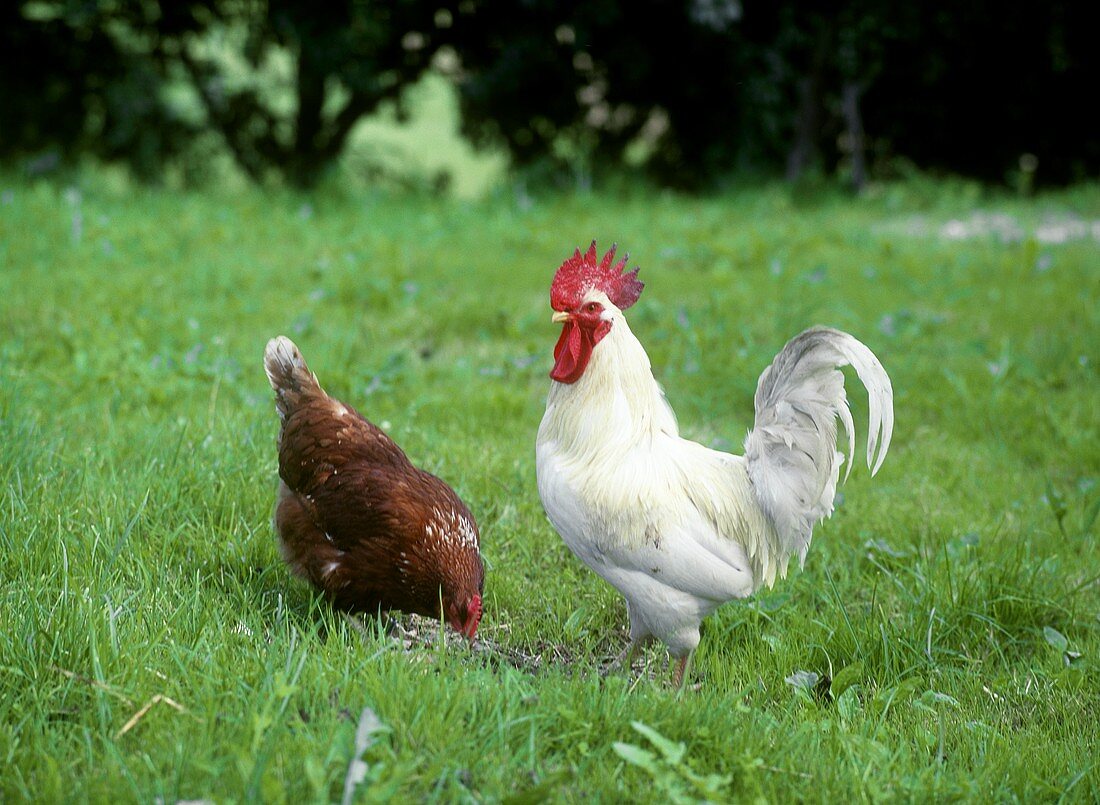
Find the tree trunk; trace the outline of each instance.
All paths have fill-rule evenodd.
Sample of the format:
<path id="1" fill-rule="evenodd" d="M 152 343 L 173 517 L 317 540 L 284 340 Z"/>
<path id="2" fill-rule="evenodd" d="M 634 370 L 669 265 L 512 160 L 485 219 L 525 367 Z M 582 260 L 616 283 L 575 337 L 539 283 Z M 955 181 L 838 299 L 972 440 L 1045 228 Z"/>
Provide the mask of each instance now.
<path id="1" fill-rule="evenodd" d="M 319 154 L 324 145 L 323 138 L 324 121 L 322 115 L 325 97 L 325 75 L 317 66 L 308 45 L 302 44 L 299 49 L 296 80 L 298 107 L 295 117 L 295 133 L 287 173 L 287 177 L 291 183 L 300 188 L 306 188 L 315 183 L 322 166 Z"/>
<path id="2" fill-rule="evenodd" d="M 807 74 L 799 83 L 799 104 L 795 122 L 795 140 L 788 155 L 786 174 L 787 181 L 794 182 L 800 178 L 805 170 L 817 160 L 818 154 L 817 141 L 820 132 L 824 75 L 828 53 L 832 45 L 835 23 L 824 23 L 820 29 Z"/>
<path id="3" fill-rule="evenodd" d="M 846 81 L 842 89 L 842 113 L 846 124 L 847 145 L 850 151 L 851 165 L 851 180 L 853 188 L 858 191 L 862 190 L 866 183 L 865 136 L 860 109 L 860 97 L 863 89 L 857 81 Z"/>

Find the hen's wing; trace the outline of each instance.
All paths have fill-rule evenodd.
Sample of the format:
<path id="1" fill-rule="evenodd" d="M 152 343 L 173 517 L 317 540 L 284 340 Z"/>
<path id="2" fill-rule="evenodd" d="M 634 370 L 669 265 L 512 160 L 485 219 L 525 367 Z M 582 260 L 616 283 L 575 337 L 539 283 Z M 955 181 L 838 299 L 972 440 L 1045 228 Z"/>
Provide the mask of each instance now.
<path id="1" fill-rule="evenodd" d="M 440 505 L 458 509 L 469 518 L 464 505 L 443 481 L 414 467 L 392 439 L 350 407 L 331 398 L 310 401 L 290 414 L 284 424 L 279 453 L 280 477 L 301 499 L 301 505 L 330 541 L 347 550 L 366 538 L 414 539 L 420 536 Z"/>

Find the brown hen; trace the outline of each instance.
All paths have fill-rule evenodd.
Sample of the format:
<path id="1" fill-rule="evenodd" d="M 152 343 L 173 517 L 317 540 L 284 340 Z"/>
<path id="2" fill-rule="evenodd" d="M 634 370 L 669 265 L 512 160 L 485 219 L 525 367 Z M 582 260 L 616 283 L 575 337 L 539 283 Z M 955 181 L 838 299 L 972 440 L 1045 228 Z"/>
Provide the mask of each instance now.
<path id="1" fill-rule="evenodd" d="M 274 517 L 282 554 L 294 573 L 309 581 L 340 609 L 373 613 L 394 609 L 438 618 L 442 614 L 450 625 L 472 641 L 481 618 L 484 571 L 479 549 L 479 532 L 471 512 L 452 489 L 439 478 L 414 466 L 391 438 L 349 406 L 333 398 L 322 389 L 292 341 L 281 336 L 271 340 L 265 349 L 265 370 L 276 395 L 276 407 L 282 424 L 278 444 L 280 481 Z"/>

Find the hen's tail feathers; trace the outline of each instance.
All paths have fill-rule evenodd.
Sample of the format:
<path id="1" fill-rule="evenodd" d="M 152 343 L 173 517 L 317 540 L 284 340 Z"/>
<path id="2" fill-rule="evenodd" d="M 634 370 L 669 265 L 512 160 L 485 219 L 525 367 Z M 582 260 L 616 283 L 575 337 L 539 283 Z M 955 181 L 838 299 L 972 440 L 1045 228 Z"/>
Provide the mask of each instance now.
<path id="1" fill-rule="evenodd" d="M 854 458 L 855 434 L 840 367 L 851 365 L 869 393 L 869 429 L 866 460 L 874 476 L 887 454 L 893 430 L 893 398 L 891 381 L 877 358 L 864 344 L 845 332 L 816 326 L 791 339 L 761 375 L 755 396 L 755 425 L 744 440 L 747 467 L 757 500 L 779 535 L 780 566 L 785 570 L 787 559 L 796 554 L 804 562 L 814 524 L 831 514 L 843 454 L 837 451 L 837 418 L 848 436 L 848 473 Z"/>
<path id="2" fill-rule="evenodd" d="M 300 352 L 294 343 L 283 335 L 270 340 L 265 348 L 264 365 L 267 376 L 276 396 L 276 406 L 280 419 L 284 420 L 304 397 L 323 393 L 315 375 L 309 370 Z"/>

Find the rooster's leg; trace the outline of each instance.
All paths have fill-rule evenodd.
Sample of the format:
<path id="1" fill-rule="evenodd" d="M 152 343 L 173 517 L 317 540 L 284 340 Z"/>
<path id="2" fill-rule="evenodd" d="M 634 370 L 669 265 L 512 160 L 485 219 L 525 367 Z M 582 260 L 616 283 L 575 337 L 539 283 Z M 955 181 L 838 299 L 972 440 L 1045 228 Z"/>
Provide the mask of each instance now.
<path id="1" fill-rule="evenodd" d="M 690 671 L 690 667 L 694 652 L 690 652 L 678 660 L 673 677 L 673 686 L 679 691 L 682 687 L 683 681 L 685 677 Z"/>
<path id="2" fill-rule="evenodd" d="M 640 645 L 640 641 L 631 640 L 613 661 L 608 670 L 615 671 L 625 667 L 628 674 L 631 670 L 633 661 Z"/>

